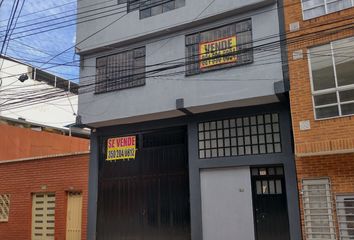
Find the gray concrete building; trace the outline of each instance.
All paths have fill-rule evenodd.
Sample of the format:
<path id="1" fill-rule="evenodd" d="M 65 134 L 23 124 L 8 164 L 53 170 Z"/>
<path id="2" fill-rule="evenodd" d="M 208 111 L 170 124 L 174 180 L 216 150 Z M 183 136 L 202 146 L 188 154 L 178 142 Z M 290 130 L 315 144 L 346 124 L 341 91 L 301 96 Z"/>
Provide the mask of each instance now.
<path id="1" fill-rule="evenodd" d="M 288 86 L 282 8 L 282 2 L 273 0 L 119 0 L 110 1 L 82 0 L 78 2 L 77 51 L 81 58 L 78 121 L 92 129 L 89 188 L 88 239 L 140 239 L 245 240 L 299 240 L 301 235 L 300 228 L 298 198 L 288 101 Z"/>

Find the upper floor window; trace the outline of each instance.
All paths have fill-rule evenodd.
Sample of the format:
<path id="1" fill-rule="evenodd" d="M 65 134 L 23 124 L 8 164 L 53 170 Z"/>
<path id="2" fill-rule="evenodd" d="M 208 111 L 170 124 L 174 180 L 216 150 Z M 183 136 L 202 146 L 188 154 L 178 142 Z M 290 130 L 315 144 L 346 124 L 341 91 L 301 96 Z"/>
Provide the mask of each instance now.
<path id="1" fill-rule="evenodd" d="M 97 58 L 96 63 L 96 77 L 95 92 L 100 93 L 123 89 L 145 85 L 145 47 L 137 48 L 138 49 L 131 50 L 108 56 Z"/>
<path id="2" fill-rule="evenodd" d="M 185 0 L 125 0 L 123 1 L 127 1 L 127 8 L 128 12 L 129 12 L 140 9 L 140 18 L 141 19 L 153 16 L 169 11 L 185 6 Z M 122 1 L 124 0 L 119 0 Z"/>
<path id="3" fill-rule="evenodd" d="M 321 16 L 334 12 L 349 8 L 354 6 L 354 1 L 352 0 L 302 0 L 302 4 L 303 16 L 304 20 L 306 20 L 317 17 Z"/>
<path id="4" fill-rule="evenodd" d="M 320 119 L 354 114 L 354 37 L 352 37 L 309 49 L 309 59 L 311 71 L 313 101 L 316 119 Z"/>
<path id="5" fill-rule="evenodd" d="M 142 0 L 140 4 L 140 19 L 146 18 L 152 16 L 153 16 L 169 11 L 185 6 L 185 0 L 151 0 L 145 1 L 147 0 Z"/>
<path id="6" fill-rule="evenodd" d="M 251 20 L 246 20 L 244 21 L 235 23 L 186 36 L 186 75 L 191 75 L 200 73 L 239 65 L 253 62 L 252 39 L 252 24 Z"/>

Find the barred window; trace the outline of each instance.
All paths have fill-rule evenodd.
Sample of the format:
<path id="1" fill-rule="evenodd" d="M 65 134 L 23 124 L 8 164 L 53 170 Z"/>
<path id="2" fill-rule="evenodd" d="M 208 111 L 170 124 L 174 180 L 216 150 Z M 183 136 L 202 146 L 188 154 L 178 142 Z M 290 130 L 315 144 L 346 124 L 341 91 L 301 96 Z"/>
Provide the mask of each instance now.
<path id="1" fill-rule="evenodd" d="M 229 156 L 252 155 L 256 154 L 279 153 L 281 152 L 281 143 L 279 119 L 279 115 L 275 113 L 246 117 L 241 117 L 233 119 L 226 119 L 222 120 L 199 123 L 198 128 L 199 158 L 227 157 Z"/>
<path id="2" fill-rule="evenodd" d="M 8 194 L 0 194 L 0 222 L 7 222 L 9 217 L 10 201 L 10 195 Z"/>
<path id="3" fill-rule="evenodd" d="M 127 3 L 127 12 L 131 12 L 137 10 L 141 10 L 139 11 L 140 19 L 141 19 L 153 16 L 167 12 L 175 9 L 180 8 L 185 6 L 185 0 L 118 0 L 120 4 L 121 3 Z"/>
<path id="4" fill-rule="evenodd" d="M 143 47 L 128 51 L 127 51 L 112 55 L 103 57 L 97 59 L 96 64 L 96 76 L 95 93 L 101 93 L 118 90 L 140 86 L 145 85 L 145 47 Z"/>
<path id="5" fill-rule="evenodd" d="M 303 194 L 303 204 L 305 223 L 305 231 L 307 239 L 332 240 L 336 239 L 335 228 L 333 220 L 333 215 L 332 198 L 330 186 L 329 179 L 313 179 L 309 180 L 302 180 L 303 188 L 302 190 Z"/>
<path id="6" fill-rule="evenodd" d="M 339 228 L 340 240 L 349 240 L 354 239 L 354 194 L 350 194 L 352 195 L 338 195 L 336 198 L 337 212 Z"/>
<path id="7" fill-rule="evenodd" d="M 143 0 L 141 1 L 140 2 L 140 19 L 141 19 L 153 16 L 170 11 L 181 7 L 185 6 L 185 0 Z"/>
<path id="8" fill-rule="evenodd" d="M 332 42 L 328 44 L 315 47 L 309 49 L 309 58 L 311 73 L 313 102 L 316 119 L 320 119 L 354 114 L 354 37 L 344 39 Z"/>
<path id="9" fill-rule="evenodd" d="M 191 75 L 214 70 L 241 65 L 253 62 L 252 39 L 252 22 L 249 18 L 249 20 L 242 21 L 206 31 L 200 32 L 186 36 L 185 42 L 186 48 L 186 75 Z"/>

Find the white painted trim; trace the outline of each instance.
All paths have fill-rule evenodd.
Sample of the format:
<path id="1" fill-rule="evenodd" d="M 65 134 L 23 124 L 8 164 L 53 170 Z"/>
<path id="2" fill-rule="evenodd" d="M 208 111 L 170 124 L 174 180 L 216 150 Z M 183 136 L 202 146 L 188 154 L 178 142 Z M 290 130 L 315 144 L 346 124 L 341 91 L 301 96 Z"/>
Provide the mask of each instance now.
<path id="1" fill-rule="evenodd" d="M 315 156 L 330 155 L 347 154 L 354 153 L 354 148 L 352 149 L 345 149 L 341 150 L 325 151 L 318 152 L 302 153 L 295 153 L 295 156 L 298 157 L 306 157 Z"/>
<path id="2" fill-rule="evenodd" d="M 0 160 L 0 164 L 11 163 L 20 162 L 36 160 L 41 160 L 51 158 L 58 158 L 62 157 L 75 156 L 88 154 L 91 152 L 87 151 L 83 151 L 85 152 L 78 152 L 62 154 L 57 154 L 41 156 L 36 157 L 24 158 L 9 160 Z"/>

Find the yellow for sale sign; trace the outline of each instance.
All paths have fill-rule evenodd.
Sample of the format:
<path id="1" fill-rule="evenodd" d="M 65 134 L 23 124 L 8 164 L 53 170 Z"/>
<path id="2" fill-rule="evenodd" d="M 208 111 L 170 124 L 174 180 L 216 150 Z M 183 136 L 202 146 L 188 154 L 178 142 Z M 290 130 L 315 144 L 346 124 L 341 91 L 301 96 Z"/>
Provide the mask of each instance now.
<path id="1" fill-rule="evenodd" d="M 120 160 L 135 159 L 136 147 L 136 136 L 125 136 L 127 137 L 123 137 L 111 138 L 107 140 L 107 156 L 106 160 L 109 161 Z"/>
<path id="2" fill-rule="evenodd" d="M 199 44 L 199 63 L 200 69 L 206 68 L 214 66 L 219 65 L 236 62 L 237 60 L 236 51 L 237 53 L 237 40 L 236 36 L 229 37 L 210 42 L 204 42 Z"/>

